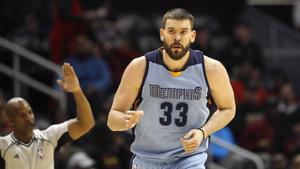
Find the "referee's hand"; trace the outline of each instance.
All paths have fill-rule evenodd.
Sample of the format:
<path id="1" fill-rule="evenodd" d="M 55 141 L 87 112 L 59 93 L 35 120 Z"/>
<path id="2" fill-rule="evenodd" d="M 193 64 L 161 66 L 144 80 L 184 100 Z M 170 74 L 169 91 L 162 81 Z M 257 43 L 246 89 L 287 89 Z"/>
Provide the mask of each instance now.
<path id="1" fill-rule="evenodd" d="M 139 121 L 142 116 L 144 115 L 144 111 L 140 110 L 136 111 L 127 111 L 125 114 L 125 126 L 129 129 L 133 128 Z"/>
<path id="2" fill-rule="evenodd" d="M 75 72 L 73 67 L 68 63 L 64 63 L 61 68 L 63 76 L 63 79 L 58 79 L 57 82 L 60 87 L 65 90 L 65 91 L 74 93 L 75 92 L 81 91 L 80 84 L 77 76 Z"/>

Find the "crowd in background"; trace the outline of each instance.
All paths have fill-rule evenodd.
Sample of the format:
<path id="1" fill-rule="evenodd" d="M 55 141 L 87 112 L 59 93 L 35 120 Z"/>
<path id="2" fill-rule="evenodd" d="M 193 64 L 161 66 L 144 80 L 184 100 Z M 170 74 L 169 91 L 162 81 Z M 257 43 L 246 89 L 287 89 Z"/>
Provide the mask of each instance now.
<path id="1" fill-rule="evenodd" d="M 106 120 L 113 96 L 120 81 L 123 71 L 130 61 L 147 51 L 159 48 L 161 44 L 158 33 L 162 17 L 160 12 L 139 15 L 129 10 L 118 11 L 115 7 L 113 1 L 54 0 L 46 3 L 40 1 L 28 0 L 32 5 L 24 6 L 16 13 L 4 10 L 4 6 L 12 8 L 19 1 L 4 1 L 1 10 L 1 17 L 10 28 L 0 25 L 1 35 L 57 64 L 68 62 L 73 66 L 81 83 L 81 87 L 90 101 L 96 120 L 96 127 L 87 135 L 78 141 L 64 144 L 56 153 L 56 169 L 123 169 L 128 168 L 131 156 L 129 146 L 132 140 L 132 136 L 129 132 L 111 133 L 106 126 Z M 288 76 L 278 69 L 266 69 L 267 61 L 263 55 L 263 50 L 256 42 L 251 39 L 251 26 L 246 18 L 240 17 L 241 12 L 237 12 L 231 20 L 220 20 L 213 15 L 198 13 L 194 13 L 197 36 L 192 48 L 201 50 L 208 56 L 219 60 L 225 65 L 230 76 L 235 95 L 237 107 L 236 117 L 229 125 L 215 134 L 215 135 L 258 154 L 263 158 L 267 169 L 300 169 L 300 110 L 298 96 Z M 40 128 L 45 128 L 52 123 L 57 123 L 74 116 L 76 111 L 72 97 L 68 96 L 68 107 L 66 112 L 62 112 L 57 101 L 30 88 L 22 85 L 22 93 L 31 104 L 37 116 L 36 124 Z M 210 160 L 220 164 L 228 169 L 255 168 L 252 163 L 212 143 L 209 150 Z M 22 61 L 22 72 L 30 75 L 51 86 L 55 89 L 60 90 L 55 83 L 57 76 L 44 70 L 40 67 L 34 66 L 28 61 Z M 12 82 L 6 75 L 0 74 L 1 81 L 0 88 L 0 103 L 4 104 L 7 99 L 13 97 Z M 7 50 L 0 48 L 0 61 L 8 65 L 12 64 L 11 57 L 2 57 L 11 55 Z M 5 122 L 5 118 L 1 112 L 0 123 L 0 135 L 9 134 L 10 129 Z M 223 24 L 227 22 L 230 31 L 224 29 Z"/>

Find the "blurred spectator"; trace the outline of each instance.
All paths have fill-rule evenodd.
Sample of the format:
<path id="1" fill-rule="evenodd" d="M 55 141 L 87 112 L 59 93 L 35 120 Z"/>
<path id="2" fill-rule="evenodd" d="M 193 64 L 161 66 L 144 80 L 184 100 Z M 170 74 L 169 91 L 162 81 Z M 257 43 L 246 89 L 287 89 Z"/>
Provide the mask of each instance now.
<path id="1" fill-rule="evenodd" d="M 274 154 L 271 159 L 271 169 L 287 169 L 288 167 L 288 163 L 287 159 L 285 155 L 280 153 L 276 153 L 278 154 Z"/>
<path id="2" fill-rule="evenodd" d="M 216 47 L 212 46 L 210 34 L 210 32 L 207 26 L 203 25 L 204 26 L 200 26 L 196 31 L 197 32 L 195 41 L 192 45 L 193 50 L 194 49 L 198 49 L 202 51 L 206 55 L 213 58 L 218 59 L 217 56 L 219 56 L 216 51 Z"/>
<path id="3" fill-rule="evenodd" d="M 107 16 L 108 11 L 106 7 L 102 7 L 104 1 L 98 0 L 91 0 L 87 1 L 83 0 L 53 0 L 53 21 L 52 30 L 50 34 L 50 38 L 52 51 L 52 59 L 55 63 L 59 63 L 65 59 L 64 56 L 68 56 L 71 52 L 74 45 L 73 42 L 78 34 L 86 33 L 88 24 L 89 21 L 94 19 L 103 18 Z"/>
<path id="4" fill-rule="evenodd" d="M 9 126 L 7 122 L 7 118 L 6 115 L 3 110 L 3 107 L 5 103 L 5 99 L 0 89 L 0 136 L 3 136 L 9 134 L 10 131 L 11 133 L 11 128 L 10 130 Z"/>
<path id="5" fill-rule="evenodd" d="M 268 70 L 270 71 L 265 75 L 265 86 L 269 96 L 267 97 L 271 97 L 275 99 L 279 99 L 278 98 L 280 94 L 280 91 L 283 85 L 287 83 L 288 83 L 289 80 L 285 74 L 281 70 L 272 68 L 272 69 Z"/>
<path id="6" fill-rule="evenodd" d="M 68 161 L 67 165 L 67 169 L 95 169 L 94 167 L 95 163 L 96 162 L 85 153 L 86 152 L 80 151 L 82 152 L 77 152 L 72 155 L 71 156 Z"/>
<path id="7" fill-rule="evenodd" d="M 234 33 L 233 41 L 230 43 L 225 52 L 225 57 L 220 59 L 222 59 L 222 63 L 225 63 L 227 69 L 231 72 L 235 66 L 240 65 L 242 65 L 246 63 L 250 63 L 253 67 L 257 68 L 262 72 L 263 72 L 264 66 L 262 52 L 259 46 L 252 40 L 251 35 L 251 29 L 249 23 L 243 20 L 241 20 L 236 23 L 233 31 Z"/>
<path id="8" fill-rule="evenodd" d="M 234 91 L 237 107 L 237 112 L 238 112 L 233 120 L 230 124 L 230 126 L 237 140 L 240 140 L 240 135 L 244 132 L 246 124 L 246 118 L 249 114 L 261 112 L 263 110 L 263 106 L 266 101 L 268 94 L 264 87 L 263 82 L 260 71 L 252 66 L 251 64 L 246 63 L 238 67 L 237 66 L 232 75 L 231 83 Z"/>
<path id="9" fill-rule="evenodd" d="M 33 14 L 27 14 L 24 19 L 24 20 L 23 24 L 16 29 L 11 32 L 10 31 L 9 38 L 11 39 L 16 43 L 24 47 L 29 50 L 39 54 L 42 56 L 47 57 L 49 56 L 49 44 L 47 38 L 47 29 L 41 27 L 39 23 L 39 19 Z"/>
<path id="10" fill-rule="evenodd" d="M 86 144 L 85 147 L 87 151 L 96 162 L 97 167 L 102 169 L 122 169 L 129 168 L 129 166 L 123 166 L 122 159 L 123 158 L 125 158 L 128 163 L 130 160 L 130 157 L 124 152 L 118 150 L 120 150 L 118 144 L 115 142 L 113 133 L 111 133 L 108 129 L 106 124 L 98 124 L 94 129 L 89 144 Z M 124 142 L 123 138 L 121 136 L 122 143 L 126 143 L 124 146 L 129 147 L 128 143 Z M 126 152 L 131 155 L 130 151 Z M 99 147 L 100 148 L 95 148 L 95 147 Z"/>
<path id="11" fill-rule="evenodd" d="M 284 114 L 288 116 L 292 116 L 294 117 L 289 119 L 293 120 L 290 122 L 296 122 L 300 120 L 299 106 L 297 100 L 294 89 L 293 89 L 292 85 L 288 83 L 288 84 L 283 85 L 280 90 L 280 99 L 278 107 L 279 111 Z"/>
<path id="12" fill-rule="evenodd" d="M 5 115 L 3 110 L 4 102 L 4 98 L 3 100 L 2 96 L 0 92 L 0 136 L 2 136 L 7 134 L 9 133 L 4 132 L 4 128 L 7 126 L 6 123 L 6 115 Z M 2 158 L 1 156 L 0 159 L 0 168 L 4 168 L 5 166 L 5 162 Z"/>
<path id="13" fill-rule="evenodd" d="M 248 121 L 245 129 L 242 133 L 241 138 L 241 145 L 249 150 L 256 152 L 263 153 L 263 152 L 272 153 L 273 151 L 273 145 L 275 138 L 275 134 L 277 134 L 277 129 L 279 121 L 279 114 L 276 106 L 277 102 L 274 100 L 270 100 L 267 105 L 263 114 L 252 114 L 248 115 Z"/>
<path id="14" fill-rule="evenodd" d="M 299 32 L 300 30 L 300 2 L 298 1 L 294 1 L 294 5 L 292 11 L 292 18 L 294 26 Z"/>
<path id="15" fill-rule="evenodd" d="M 247 159 L 237 154 L 230 154 L 229 156 L 222 161 L 221 161 L 220 165 L 225 168 L 228 169 L 257 169 L 256 165 L 253 162 L 253 161 Z"/>
<path id="16" fill-rule="evenodd" d="M 56 63 L 61 63 L 62 60 L 64 60 L 64 56 L 67 56 L 69 53 L 69 46 L 76 36 L 77 35 L 84 32 L 84 23 L 83 25 L 81 16 L 83 12 L 83 10 L 79 0 L 53 0 L 53 20 L 52 29 L 50 33 L 50 39 L 52 55 L 52 60 Z"/>
<path id="17" fill-rule="evenodd" d="M 123 39 L 120 46 L 117 48 L 115 48 L 111 49 L 110 54 L 110 58 L 109 56 L 108 61 L 111 67 L 111 70 L 113 70 L 113 88 L 115 89 L 119 85 L 123 72 L 128 64 L 129 64 L 131 60 L 132 60 L 136 57 L 141 56 L 141 53 L 132 45 L 135 43 L 132 43 L 131 39 Z"/>
<path id="18" fill-rule="evenodd" d="M 70 63 L 74 68 L 81 83 L 81 87 L 84 92 L 89 100 L 96 118 L 102 110 L 102 102 L 110 92 L 111 83 L 111 79 L 112 79 L 110 70 L 106 62 L 102 57 L 100 49 L 96 46 L 84 35 L 78 35 L 76 38 L 76 50 L 74 55 L 67 58 L 66 62 Z M 69 105 L 70 109 L 72 113 L 77 112 L 72 109 L 72 104 Z M 73 103 L 70 100 L 69 103 Z M 73 116 L 73 114 L 70 115 Z"/>
<path id="19" fill-rule="evenodd" d="M 80 147 L 73 145 L 74 144 L 70 142 L 66 142 L 59 150 L 57 153 L 55 160 L 56 161 L 55 168 L 62 169 L 96 169 L 96 163 L 85 151 L 85 150 Z"/>
<path id="20" fill-rule="evenodd" d="M 19 0 L 1 0 L 0 3 L 1 3 L 0 8 L 0 18 L 1 22 L 0 27 L 0 32 L 1 36 L 5 36 L 9 33 L 16 28 L 20 26 L 25 18 L 29 13 L 38 16 L 39 18 L 43 23 L 43 24 L 47 24 L 49 20 L 48 21 L 50 3 L 51 1 L 30 0 L 21 1 L 23 2 L 21 4 Z"/>
<path id="21" fill-rule="evenodd" d="M 297 132 L 297 128 L 296 124 L 300 122 L 300 108 L 296 97 L 295 92 L 291 84 L 289 83 L 285 83 L 287 84 L 282 85 L 280 90 L 279 93 L 280 93 L 279 98 L 279 103 L 277 107 L 279 112 L 281 113 L 282 124 L 281 125 L 286 127 L 283 127 L 279 128 L 277 132 L 280 139 L 276 139 L 277 144 L 278 146 L 278 150 L 281 151 L 283 150 L 283 147 L 288 137 L 296 136 L 300 133 Z M 288 152 L 286 153 L 291 153 L 290 151 L 286 149 Z"/>
<path id="22" fill-rule="evenodd" d="M 291 157 L 295 154 L 299 154 L 300 152 L 300 122 L 297 123 L 292 126 L 292 132 L 287 138 L 285 142 L 284 148 L 284 152 L 289 156 L 287 157 Z"/>
<path id="23" fill-rule="evenodd" d="M 293 158 L 292 163 L 291 169 L 300 169 L 300 155 L 298 154 Z"/>
<path id="24" fill-rule="evenodd" d="M 229 150 L 213 143 L 211 143 L 210 147 L 210 151 L 213 157 L 213 160 L 217 162 L 219 162 L 229 156 L 230 152 Z M 213 136 L 215 136 L 221 139 L 222 139 L 227 142 L 233 144 L 235 144 L 235 140 L 232 132 L 230 128 L 228 127 L 224 127 L 224 128 L 214 133 Z M 225 159 L 228 160 L 228 159 L 229 158 Z"/>

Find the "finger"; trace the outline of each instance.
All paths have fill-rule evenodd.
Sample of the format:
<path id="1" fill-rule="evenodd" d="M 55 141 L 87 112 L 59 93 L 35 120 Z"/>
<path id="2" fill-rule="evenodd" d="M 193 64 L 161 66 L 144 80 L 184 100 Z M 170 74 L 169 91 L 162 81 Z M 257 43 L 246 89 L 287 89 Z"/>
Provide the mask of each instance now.
<path id="1" fill-rule="evenodd" d="M 187 152 L 188 150 L 187 144 L 183 141 L 181 141 L 184 151 Z"/>
<path id="2" fill-rule="evenodd" d="M 136 121 L 140 119 L 143 115 L 143 112 L 135 112 L 133 115 L 133 116 Z"/>
<path id="3" fill-rule="evenodd" d="M 67 77 L 66 76 L 65 69 L 65 62 L 61 67 L 63 78 Z"/>
<path id="4" fill-rule="evenodd" d="M 127 119 L 125 121 L 125 126 L 128 127 L 130 126 L 130 121 L 131 120 Z"/>
<path id="5" fill-rule="evenodd" d="M 129 119 L 126 119 L 125 122 L 125 127 L 129 128 L 133 128 L 136 124 L 136 123 Z"/>
<path id="6" fill-rule="evenodd" d="M 191 132 L 189 132 L 185 135 L 182 137 L 185 139 L 191 139 L 192 138 L 194 133 L 190 131 Z"/>
<path id="7" fill-rule="evenodd" d="M 195 151 L 199 146 L 199 144 L 196 139 L 186 139 L 182 138 L 182 143 L 185 147 L 187 150 L 188 151 Z"/>
<path id="8" fill-rule="evenodd" d="M 125 117 L 125 126 L 127 127 L 131 127 L 131 126 L 133 122 L 133 116 L 129 114 L 125 114 L 124 119 Z"/>
<path id="9" fill-rule="evenodd" d="M 130 114 L 131 115 L 135 114 L 136 111 L 133 111 L 130 110 L 126 111 L 126 114 Z"/>
<path id="10" fill-rule="evenodd" d="M 189 147 L 187 148 L 188 152 L 189 153 L 193 152 L 198 148 L 194 146 L 195 147 Z"/>
<path id="11" fill-rule="evenodd" d="M 124 118 L 125 116 L 125 119 L 132 119 L 134 117 L 130 114 L 125 114 Z"/>
<path id="12" fill-rule="evenodd" d="M 64 65 L 64 69 L 63 69 L 66 75 L 71 75 L 71 65 L 68 63 L 64 63 L 63 67 Z"/>
<path id="13" fill-rule="evenodd" d="M 139 120 L 143 115 L 143 111 L 129 111 L 125 113 L 132 116 L 132 120 L 136 122 L 140 121 Z"/>
<path id="14" fill-rule="evenodd" d="M 73 66 L 70 66 L 70 73 L 72 76 L 76 76 L 75 70 L 74 70 Z"/>
<path id="15" fill-rule="evenodd" d="M 189 143 L 187 142 L 188 140 L 182 137 L 181 136 L 180 140 L 182 144 L 183 145 L 185 146 Z"/>
<path id="16" fill-rule="evenodd" d="M 136 124 L 137 123 L 131 123 L 130 128 L 133 128 Z"/>
<path id="17" fill-rule="evenodd" d="M 188 145 L 184 145 L 183 147 L 185 152 L 188 153 L 189 153 L 195 150 L 196 148 L 196 146 Z"/>
<path id="18" fill-rule="evenodd" d="M 185 148 L 190 149 L 195 149 L 197 146 L 194 144 L 189 144 L 185 146 L 187 147 Z"/>
<path id="19" fill-rule="evenodd" d="M 66 75 L 69 76 L 71 75 L 70 68 L 70 66 L 67 62 L 65 65 L 65 69 L 64 70 Z"/>
<path id="20" fill-rule="evenodd" d="M 180 140 L 182 144 L 184 144 L 186 140 L 182 137 L 180 137 Z"/>
<path id="21" fill-rule="evenodd" d="M 182 145 L 187 149 L 197 147 L 197 143 L 196 145 L 195 141 L 191 140 L 187 139 L 189 140 L 182 138 L 181 139 Z"/>
<path id="22" fill-rule="evenodd" d="M 59 79 L 58 78 L 57 83 L 62 89 L 64 85 L 64 82 L 61 80 Z"/>
<path id="23" fill-rule="evenodd" d="M 184 148 L 185 153 L 189 153 L 192 152 L 192 149 L 191 149 L 187 147 Z"/>
<path id="24" fill-rule="evenodd" d="M 144 115 L 144 111 L 143 110 L 139 110 L 135 112 L 141 117 Z"/>
<path id="25" fill-rule="evenodd" d="M 185 151 L 187 151 L 187 146 L 188 144 L 184 138 L 180 138 L 181 143 Z"/>

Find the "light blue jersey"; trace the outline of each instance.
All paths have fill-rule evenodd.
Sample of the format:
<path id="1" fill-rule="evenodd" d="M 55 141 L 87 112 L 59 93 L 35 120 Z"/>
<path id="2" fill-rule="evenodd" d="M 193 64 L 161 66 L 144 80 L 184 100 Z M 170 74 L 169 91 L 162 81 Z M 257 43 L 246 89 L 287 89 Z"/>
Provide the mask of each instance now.
<path id="1" fill-rule="evenodd" d="M 146 160 L 157 162 L 168 162 L 173 161 L 179 158 L 188 156 L 206 151 L 208 146 L 208 139 L 204 140 L 197 151 L 190 154 L 185 153 L 181 144 L 180 138 L 192 129 L 197 129 L 204 125 L 209 115 L 209 111 L 207 107 L 207 95 L 209 90 L 203 62 L 204 58 L 202 51 L 190 50 L 189 60 L 181 72 L 173 72 L 168 70 L 162 59 L 162 54 L 160 50 L 156 50 L 145 54 L 147 62 L 144 78 L 141 88 L 140 101 L 136 109 L 144 111 L 144 115 L 136 126 L 134 130 L 135 139 L 131 146 L 131 151 L 137 156 Z"/>

